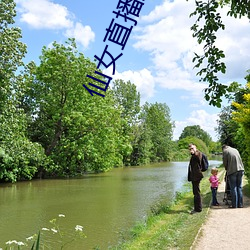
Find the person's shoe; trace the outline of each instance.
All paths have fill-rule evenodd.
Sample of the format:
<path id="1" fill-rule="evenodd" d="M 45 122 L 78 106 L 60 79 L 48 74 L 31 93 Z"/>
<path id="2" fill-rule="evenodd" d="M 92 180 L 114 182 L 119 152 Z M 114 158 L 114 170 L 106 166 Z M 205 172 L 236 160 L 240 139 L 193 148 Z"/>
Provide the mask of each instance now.
<path id="1" fill-rule="evenodd" d="M 236 207 L 231 205 L 229 206 L 227 207 L 229 208 L 236 208 Z"/>
<path id="2" fill-rule="evenodd" d="M 212 204 L 212 206 L 219 206 L 221 204 L 217 203 L 216 204 Z"/>
<path id="3" fill-rule="evenodd" d="M 191 215 L 196 213 L 200 213 L 201 211 L 192 210 L 190 213 Z"/>
<path id="4" fill-rule="evenodd" d="M 238 208 L 243 208 L 243 205 L 239 205 L 241 206 L 238 206 Z"/>

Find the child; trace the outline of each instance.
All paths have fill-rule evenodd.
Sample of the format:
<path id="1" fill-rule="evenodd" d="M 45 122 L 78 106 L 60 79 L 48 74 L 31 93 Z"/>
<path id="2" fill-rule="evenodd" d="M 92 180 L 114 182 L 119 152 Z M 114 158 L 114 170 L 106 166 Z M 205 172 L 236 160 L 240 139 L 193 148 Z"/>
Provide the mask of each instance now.
<path id="1" fill-rule="evenodd" d="M 209 179 L 210 183 L 211 183 L 212 197 L 212 205 L 215 206 L 219 206 L 219 204 L 217 200 L 217 193 L 218 185 L 220 184 L 219 180 L 217 176 L 218 172 L 218 169 L 216 168 L 212 168 L 211 171 L 211 175 Z"/>

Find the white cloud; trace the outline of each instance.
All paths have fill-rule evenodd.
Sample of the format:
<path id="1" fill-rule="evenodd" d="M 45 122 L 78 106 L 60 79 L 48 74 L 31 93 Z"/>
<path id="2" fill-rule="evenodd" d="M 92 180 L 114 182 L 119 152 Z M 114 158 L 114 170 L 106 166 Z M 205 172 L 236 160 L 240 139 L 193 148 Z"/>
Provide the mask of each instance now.
<path id="1" fill-rule="evenodd" d="M 83 45 L 83 47 L 87 48 L 89 46 L 90 42 L 93 42 L 95 38 L 95 34 L 92 30 L 90 26 L 83 26 L 81 23 L 77 22 L 73 28 L 69 29 L 65 32 L 65 36 L 69 37 L 73 37 L 77 40 L 76 41 Z"/>
<path id="2" fill-rule="evenodd" d="M 155 82 L 154 78 L 151 73 L 148 69 L 144 68 L 144 69 L 137 71 L 132 71 L 130 70 L 122 72 L 121 73 L 117 72 L 112 76 L 114 80 L 117 79 L 121 79 L 126 82 L 129 81 L 137 86 L 137 91 L 139 91 L 141 95 L 141 104 L 154 95 L 154 90 Z M 111 76 L 112 72 L 111 74 L 106 74 Z"/>
<path id="3" fill-rule="evenodd" d="M 216 134 L 215 129 L 218 125 L 217 122 L 218 118 L 218 114 L 209 114 L 207 111 L 203 110 L 196 110 L 191 112 L 190 117 L 183 121 L 175 121 L 175 127 L 173 136 L 175 140 L 178 140 L 183 130 L 186 126 L 189 126 L 198 125 L 212 137 L 213 141 L 217 141 L 218 139 Z"/>
<path id="4" fill-rule="evenodd" d="M 193 69 L 194 65 L 192 61 L 195 52 L 199 54 L 203 52 L 202 46 L 198 45 L 196 39 L 192 37 L 192 32 L 190 28 L 194 22 L 196 17 L 190 18 L 188 17 L 195 9 L 195 1 L 173 0 L 175 1 L 165 0 L 161 5 L 157 6 L 147 15 L 140 18 L 140 27 L 134 30 L 136 31 L 134 48 L 148 53 L 153 63 L 151 67 L 154 77 L 155 82 L 154 86 L 158 86 L 162 91 L 171 90 L 184 90 L 181 99 L 185 100 L 185 103 L 189 103 L 189 108 L 194 110 L 192 113 L 180 114 L 185 117 L 181 120 L 175 121 L 176 127 L 174 131 L 174 139 L 178 139 L 182 131 L 186 126 L 195 125 L 200 125 L 202 129 L 208 132 L 216 142 L 217 138 L 214 128 L 217 127 L 218 114 L 213 113 L 209 113 L 208 103 L 204 99 L 204 90 L 207 86 L 207 83 L 198 82 L 197 69 Z M 220 49 L 224 50 L 226 56 L 225 61 L 227 65 L 227 74 L 219 76 L 221 82 L 230 83 L 234 81 L 244 80 L 246 74 L 246 70 L 250 68 L 250 62 L 249 58 L 250 52 L 250 27 L 248 18 L 237 19 L 227 16 L 227 8 L 220 11 L 226 27 L 225 31 L 220 31 L 217 36 L 217 44 Z M 174 113 L 174 106 L 172 111 Z M 180 103 L 174 104 L 179 105 Z"/>
<path id="5" fill-rule="evenodd" d="M 246 76 L 246 72 L 250 67 L 250 62 L 249 58 L 250 52 L 250 35 L 249 37 L 250 29 L 250 25 L 249 20 L 246 16 L 240 19 L 236 19 L 232 17 L 226 15 L 227 9 L 221 11 L 223 15 L 223 21 L 225 24 L 225 31 L 220 31 L 218 35 L 217 46 L 222 49 L 225 53 L 226 57 L 225 56 L 225 60 L 227 67 L 226 76 L 221 76 L 227 80 L 231 78 L 231 82 L 240 79 L 244 78 Z"/>
<path id="6" fill-rule="evenodd" d="M 95 38 L 95 35 L 90 26 L 86 25 L 86 26 L 78 22 L 75 22 L 75 18 L 73 14 L 64 6 L 59 4 L 54 3 L 48 0 L 38 0 L 34 1 L 30 0 L 17 0 L 18 8 L 21 14 L 20 20 L 25 23 L 26 23 L 31 27 L 35 29 L 65 30 L 63 34 L 67 37 L 74 38 L 85 48 L 89 47 L 90 42 L 93 42 Z"/>
<path id="7" fill-rule="evenodd" d="M 72 27 L 73 23 L 71 19 L 72 14 L 68 11 L 66 7 L 58 4 L 56 4 L 47 0 L 38 0 L 34 1 L 30 0 L 18 0 L 17 2 L 21 8 L 21 21 L 26 23 L 33 28 L 40 29 L 59 29 Z"/>
<path id="8" fill-rule="evenodd" d="M 143 16 L 141 19 L 146 25 L 138 30 L 139 35 L 136 36 L 137 42 L 133 45 L 137 49 L 148 51 L 151 53 L 152 60 L 154 64 L 155 76 L 156 74 L 155 81 L 160 87 L 168 89 L 182 89 L 192 93 L 196 96 L 198 92 L 201 96 L 202 91 L 207 85 L 199 83 L 195 78 L 195 74 L 192 62 L 193 52 L 196 46 L 196 42 L 193 38 L 190 29 L 192 22 L 188 15 L 192 12 L 194 5 L 181 0 L 177 0 L 172 2 L 166 1 L 160 6 L 158 6 L 147 16 Z M 149 25 L 148 22 L 155 22 Z"/>
<path id="9" fill-rule="evenodd" d="M 165 0 L 162 5 L 157 6 L 147 15 L 141 17 L 140 21 L 141 27 L 137 28 L 136 42 L 133 46 L 139 50 L 143 50 L 149 52 L 153 62 L 156 77 L 155 84 L 167 89 L 182 89 L 190 92 L 191 95 L 197 95 L 197 91 L 200 91 L 200 96 L 203 97 L 202 90 L 208 85 L 198 82 L 198 78 L 196 77 L 197 69 L 193 69 L 194 65 L 192 62 L 194 52 L 202 52 L 202 47 L 197 44 L 196 40 L 192 36 L 191 26 L 194 22 L 194 18 L 189 18 L 189 15 L 195 10 L 194 1 L 189 1 L 177 0 L 173 1 Z M 219 32 L 217 44 L 226 52 L 226 61 L 228 65 L 227 75 L 221 76 L 222 81 L 228 81 L 229 77 L 233 81 L 240 78 L 243 79 L 246 74 L 246 70 L 250 68 L 250 62 L 249 58 L 250 50 L 250 29 L 249 20 L 245 18 L 239 20 L 232 17 L 227 17 L 225 8 L 221 13 L 226 27 L 225 31 Z"/>

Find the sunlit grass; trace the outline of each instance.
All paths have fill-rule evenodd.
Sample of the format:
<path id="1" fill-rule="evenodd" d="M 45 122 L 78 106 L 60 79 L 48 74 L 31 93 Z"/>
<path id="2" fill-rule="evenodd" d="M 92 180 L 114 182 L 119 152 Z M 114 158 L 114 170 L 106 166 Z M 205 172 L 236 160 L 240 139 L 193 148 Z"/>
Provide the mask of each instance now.
<path id="1" fill-rule="evenodd" d="M 164 203 L 164 201 L 152 207 L 150 213 L 145 221 L 137 224 L 130 232 L 126 239 L 117 246 L 110 249 L 141 250 L 152 249 L 156 250 L 173 249 L 190 249 L 199 230 L 206 218 L 211 199 L 210 185 L 207 176 L 201 181 L 201 187 L 203 206 L 203 212 L 192 215 L 189 214 L 193 207 L 193 196 L 190 183 L 187 184 L 182 192 L 177 192 L 174 201 L 170 204 Z"/>

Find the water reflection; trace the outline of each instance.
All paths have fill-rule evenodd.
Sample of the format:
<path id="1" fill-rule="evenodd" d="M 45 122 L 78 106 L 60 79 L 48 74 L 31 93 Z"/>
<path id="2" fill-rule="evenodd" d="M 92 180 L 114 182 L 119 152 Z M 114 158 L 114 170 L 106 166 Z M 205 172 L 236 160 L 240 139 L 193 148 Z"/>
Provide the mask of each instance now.
<path id="1" fill-rule="evenodd" d="M 106 250 L 109 245 L 116 243 L 119 237 L 119 232 L 126 230 L 135 224 L 135 222 L 143 219 L 152 205 L 163 197 L 168 197 L 170 202 L 176 191 L 180 190 L 183 185 L 186 181 L 188 162 L 172 162 L 139 167 L 135 167 L 120 169 L 115 169 L 110 172 L 102 174 L 87 176 L 80 179 L 54 180 L 40 180 L 28 182 L 23 182 L 11 185 L 7 184 L 5 185 L 1 184 L 0 193 L 0 247 L 4 248 L 4 243 L 9 240 L 23 240 L 27 237 L 37 232 L 43 227 L 51 227 L 49 220 L 58 216 L 58 214 L 65 214 L 66 216 L 62 221 L 64 228 L 73 228 L 77 225 L 82 225 L 87 236 L 84 241 L 84 245 L 70 245 L 69 249 L 91 249 L 97 245 Z M 221 162 L 211 160 L 210 164 L 218 164 Z"/>

